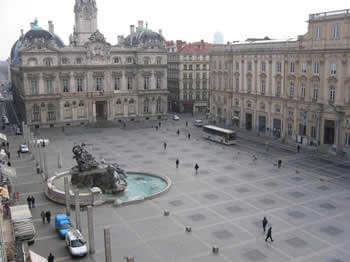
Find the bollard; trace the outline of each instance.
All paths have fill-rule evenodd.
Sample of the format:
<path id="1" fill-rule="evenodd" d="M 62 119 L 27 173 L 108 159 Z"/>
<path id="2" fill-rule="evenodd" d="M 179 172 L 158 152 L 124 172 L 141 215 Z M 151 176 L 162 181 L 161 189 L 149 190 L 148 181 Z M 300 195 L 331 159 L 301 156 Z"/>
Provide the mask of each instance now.
<path id="1" fill-rule="evenodd" d="M 65 198 L 65 202 L 66 212 L 67 216 L 70 216 L 70 196 L 69 181 L 67 176 L 64 177 L 64 182 Z"/>
<path id="2" fill-rule="evenodd" d="M 76 221 L 76 226 L 79 231 L 82 232 L 81 226 L 80 209 L 79 191 L 80 190 L 75 190 L 75 205 Z"/>
<path id="3" fill-rule="evenodd" d="M 104 230 L 104 237 L 105 253 L 105 262 L 112 262 L 111 248 L 111 244 L 110 229 L 109 227 L 105 227 Z"/>

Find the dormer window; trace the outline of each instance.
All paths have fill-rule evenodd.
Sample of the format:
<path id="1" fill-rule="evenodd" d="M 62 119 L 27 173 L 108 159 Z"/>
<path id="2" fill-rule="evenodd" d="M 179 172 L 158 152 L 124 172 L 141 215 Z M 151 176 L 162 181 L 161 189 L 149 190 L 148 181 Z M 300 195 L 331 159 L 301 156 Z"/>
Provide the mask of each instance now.
<path id="1" fill-rule="evenodd" d="M 332 39 L 335 40 L 339 39 L 339 26 L 340 25 L 336 24 L 333 26 L 332 35 Z"/>
<path id="2" fill-rule="evenodd" d="M 144 61 L 145 66 L 146 65 L 150 64 L 150 59 L 149 58 L 145 58 Z"/>
<path id="3" fill-rule="evenodd" d="M 62 60 L 62 64 L 65 65 L 69 64 L 68 63 L 68 59 L 67 58 L 63 58 Z"/>
<path id="4" fill-rule="evenodd" d="M 77 58 L 76 60 L 76 64 L 82 64 L 82 59 L 81 58 Z"/>
<path id="5" fill-rule="evenodd" d="M 320 27 L 316 27 L 315 34 L 315 38 L 316 40 L 320 40 Z"/>
<path id="6" fill-rule="evenodd" d="M 127 63 L 130 64 L 134 63 L 133 62 L 133 58 L 132 57 L 128 57 L 127 59 Z"/>
<path id="7" fill-rule="evenodd" d="M 52 64 L 52 60 L 50 58 L 46 58 L 45 60 L 44 58 L 44 62 L 45 66 L 51 66 Z"/>
<path id="8" fill-rule="evenodd" d="M 113 59 L 113 63 L 116 64 L 120 64 L 120 58 L 118 57 L 114 57 Z"/>

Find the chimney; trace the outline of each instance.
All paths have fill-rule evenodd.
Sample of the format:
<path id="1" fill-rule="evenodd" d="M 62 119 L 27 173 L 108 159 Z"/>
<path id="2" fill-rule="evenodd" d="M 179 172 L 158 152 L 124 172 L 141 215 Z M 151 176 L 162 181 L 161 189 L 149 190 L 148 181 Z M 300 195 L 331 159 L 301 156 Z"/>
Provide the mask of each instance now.
<path id="1" fill-rule="evenodd" d="M 183 45 L 182 40 L 177 40 L 176 43 L 176 47 L 177 51 L 180 51 L 182 48 L 182 43 Z"/>
<path id="2" fill-rule="evenodd" d="M 130 25 L 130 34 L 133 34 L 134 32 L 135 25 L 134 27 L 134 25 Z"/>
<path id="3" fill-rule="evenodd" d="M 159 33 L 162 37 L 162 29 L 159 29 Z"/>
<path id="4" fill-rule="evenodd" d="M 143 29 L 143 21 L 141 20 L 139 21 L 138 22 L 138 31 L 144 30 Z"/>
<path id="5" fill-rule="evenodd" d="M 52 21 L 48 21 L 49 31 L 50 33 L 54 34 L 54 25 Z"/>

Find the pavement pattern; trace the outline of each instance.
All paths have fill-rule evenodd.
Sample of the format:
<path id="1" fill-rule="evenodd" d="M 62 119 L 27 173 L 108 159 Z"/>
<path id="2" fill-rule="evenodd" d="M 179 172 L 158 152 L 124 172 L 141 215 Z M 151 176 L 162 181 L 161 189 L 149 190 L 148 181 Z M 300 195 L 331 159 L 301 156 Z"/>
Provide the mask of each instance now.
<path id="1" fill-rule="evenodd" d="M 88 149 L 98 160 L 103 158 L 108 162 L 116 162 L 128 171 L 138 171 L 168 176 L 174 182 L 169 192 L 153 200 L 122 207 L 107 205 L 94 207 L 94 225 L 96 253 L 74 261 L 104 261 L 103 229 L 107 226 L 111 228 L 112 261 L 125 261 L 125 257 L 134 257 L 135 261 L 156 262 L 194 261 L 209 262 L 239 261 L 244 262 L 284 262 L 288 261 L 327 262 L 350 262 L 350 180 L 349 163 L 307 151 L 299 153 L 271 148 L 267 154 L 263 145 L 239 139 L 237 146 L 226 146 L 202 139 L 202 129 L 192 126 L 193 118 L 183 118 L 179 121 L 163 121 L 160 129 L 156 131 L 155 122 L 139 123 L 128 123 L 126 129 L 118 126 L 104 127 L 66 127 L 64 133 L 57 128 L 35 130 L 38 137 L 50 138 L 47 154 L 50 176 L 76 165 L 71 151 L 73 145 L 84 142 Z M 49 210 L 54 214 L 64 212 L 64 207 L 50 202 L 43 193 L 41 176 L 35 174 L 35 165 L 29 154 L 18 159 L 16 152 L 21 140 L 17 137 L 10 137 L 13 160 L 12 165 L 17 168 L 16 189 L 20 195 L 19 203 L 25 203 L 28 195 L 36 197 L 36 206 L 32 211 L 38 233 L 36 241 L 29 249 L 46 258 L 51 251 L 55 256 L 55 261 L 73 261 L 65 247 L 64 241 L 59 238 L 53 224 L 42 224 L 39 212 Z M 266 241 L 261 222 L 265 215 L 272 227 L 273 243 Z M 87 236 L 87 212 L 82 211 L 83 234 Z M 63 152 L 63 169 L 57 169 L 57 152 Z M 283 160 L 281 169 L 276 167 L 277 158 Z M 220 249 L 218 254 L 211 253 L 214 245 Z M 196 162 L 200 166 L 197 176 L 194 169 Z M 170 211 L 170 216 L 163 216 L 164 209 Z M 175 164 L 177 158 L 181 161 L 178 170 Z M 185 227 L 192 227 L 192 232 L 186 232 Z M 162 148 L 165 141 L 168 149 Z M 75 223 L 74 211 L 71 219 Z M 191 140 L 186 136 L 191 132 Z M 253 161 L 253 153 L 258 159 Z M 175 134 L 179 128 L 180 135 Z M 185 121 L 189 123 L 186 128 Z"/>

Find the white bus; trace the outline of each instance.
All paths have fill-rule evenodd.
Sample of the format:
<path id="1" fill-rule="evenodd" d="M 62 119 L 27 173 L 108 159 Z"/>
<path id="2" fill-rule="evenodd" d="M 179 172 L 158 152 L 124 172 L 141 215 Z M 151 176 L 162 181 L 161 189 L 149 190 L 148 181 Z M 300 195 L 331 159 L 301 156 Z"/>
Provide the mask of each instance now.
<path id="1" fill-rule="evenodd" d="M 204 127 L 203 125 L 204 138 L 217 142 L 222 143 L 228 145 L 236 144 L 236 135 L 235 131 L 218 127 L 211 125 L 205 125 Z"/>

